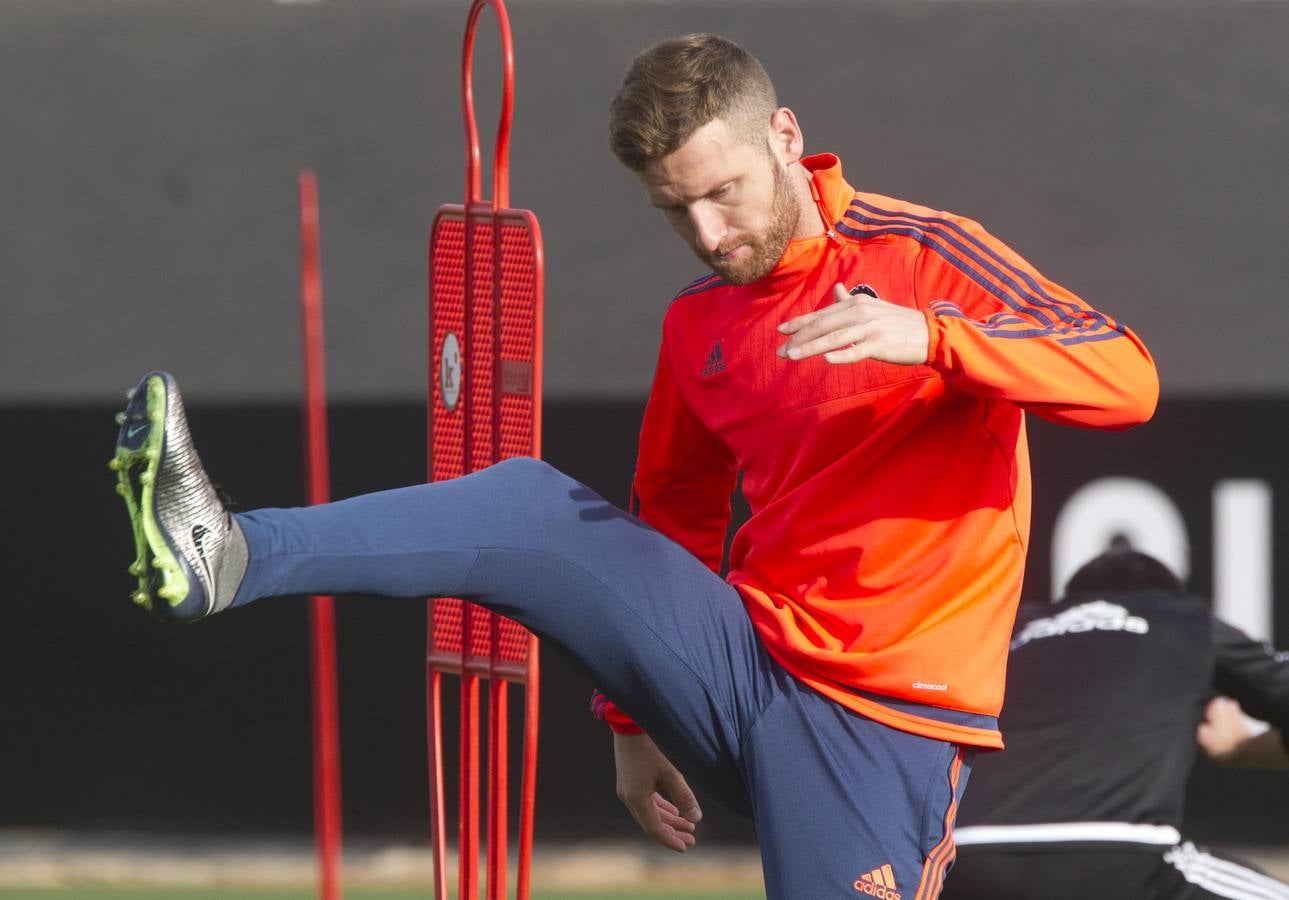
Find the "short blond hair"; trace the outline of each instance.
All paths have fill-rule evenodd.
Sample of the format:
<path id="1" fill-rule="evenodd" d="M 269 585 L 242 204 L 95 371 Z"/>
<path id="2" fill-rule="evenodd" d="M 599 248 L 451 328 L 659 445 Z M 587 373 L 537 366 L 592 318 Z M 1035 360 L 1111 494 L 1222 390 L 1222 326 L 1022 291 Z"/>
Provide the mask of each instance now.
<path id="1" fill-rule="evenodd" d="M 610 107 L 610 148 L 621 163 L 633 171 L 642 171 L 649 162 L 663 158 L 682 146 L 699 128 L 719 117 L 753 141 L 764 140 L 764 130 L 778 105 L 774 86 L 759 60 L 733 42 L 713 34 L 699 33 L 670 38 L 648 48 L 634 58 Z"/>

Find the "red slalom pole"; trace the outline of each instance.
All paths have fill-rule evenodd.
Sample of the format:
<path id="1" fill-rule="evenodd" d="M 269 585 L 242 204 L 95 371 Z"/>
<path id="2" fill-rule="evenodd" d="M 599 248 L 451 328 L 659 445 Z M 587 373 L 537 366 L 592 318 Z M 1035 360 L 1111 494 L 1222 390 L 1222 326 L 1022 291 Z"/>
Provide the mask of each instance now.
<path id="1" fill-rule="evenodd" d="M 340 763 L 334 612 L 334 599 L 328 596 L 313 596 L 310 605 L 312 683 L 315 841 L 319 864 L 320 900 L 338 900 L 342 895 L 340 873 L 341 836 Z M 304 414 L 306 488 L 309 505 L 330 502 L 330 479 L 327 428 L 318 204 L 316 176 L 306 169 L 299 174 L 301 242 L 301 302 L 305 389 Z"/>

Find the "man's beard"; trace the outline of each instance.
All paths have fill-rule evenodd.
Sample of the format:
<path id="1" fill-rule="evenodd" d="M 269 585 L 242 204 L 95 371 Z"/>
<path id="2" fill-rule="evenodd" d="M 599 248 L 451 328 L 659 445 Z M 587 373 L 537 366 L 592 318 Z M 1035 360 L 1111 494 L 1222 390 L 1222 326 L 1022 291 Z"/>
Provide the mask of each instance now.
<path id="1" fill-rule="evenodd" d="M 696 250 L 700 259 L 727 282 L 737 285 L 745 285 L 759 280 L 772 271 L 781 258 L 798 225 L 800 210 L 785 169 L 771 158 L 774 186 L 769 221 L 761 234 L 745 238 L 727 247 L 719 247 L 716 255 Z M 751 252 L 739 259 L 721 259 L 720 255 L 741 246 L 746 246 Z"/>

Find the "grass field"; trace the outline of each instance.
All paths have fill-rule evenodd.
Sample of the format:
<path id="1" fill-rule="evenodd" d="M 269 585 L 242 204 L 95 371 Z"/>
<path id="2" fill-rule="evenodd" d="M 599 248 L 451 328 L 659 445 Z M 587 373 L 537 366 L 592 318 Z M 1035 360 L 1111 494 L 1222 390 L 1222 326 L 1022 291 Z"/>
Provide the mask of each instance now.
<path id="1" fill-rule="evenodd" d="M 96 900 L 312 900 L 317 896 L 312 890 L 283 890 L 220 888 L 191 889 L 183 888 L 134 888 L 79 886 L 59 888 L 0 888 L 0 900 L 71 900 L 75 898 L 92 898 Z M 587 892 L 566 889 L 555 892 L 534 891 L 531 900 L 759 900 L 764 896 L 758 892 L 736 891 L 706 891 L 684 892 L 670 889 L 662 892 L 651 891 Z M 433 893 L 427 890 L 350 889 L 345 891 L 345 900 L 427 900 Z"/>
<path id="2" fill-rule="evenodd" d="M 169 835 L 146 836 L 130 833 L 85 833 L 0 829 L 0 900 L 223 900 L 313 900 L 316 862 L 311 841 L 299 838 L 241 836 L 205 839 Z M 588 844 L 543 844 L 534 850 L 532 900 L 752 900 L 763 897 L 759 859 L 753 847 L 713 845 L 697 857 L 681 859 L 674 854 L 634 842 L 599 842 Z M 346 848 L 343 874 L 346 900 L 431 900 L 434 865 L 428 847 L 355 838 Z M 450 852 L 447 870 L 455 875 L 459 860 Z M 509 879 L 512 895 L 517 861 L 511 860 Z"/>

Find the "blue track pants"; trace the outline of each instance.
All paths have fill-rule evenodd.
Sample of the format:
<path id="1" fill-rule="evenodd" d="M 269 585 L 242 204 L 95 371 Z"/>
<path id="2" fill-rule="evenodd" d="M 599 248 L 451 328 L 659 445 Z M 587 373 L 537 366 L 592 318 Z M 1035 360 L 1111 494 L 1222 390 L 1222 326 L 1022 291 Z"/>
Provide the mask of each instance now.
<path id="1" fill-rule="evenodd" d="M 970 754 L 955 745 L 899 731 L 852 713 L 800 683 L 774 662 L 754 633 L 738 593 L 683 548 L 541 461 L 513 459 L 460 479 L 376 493 L 315 507 L 261 510 L 237 515 L 250 547 L 250 563 L 234 605 L 276 595 L 357 593 L 398 597 L 463 596 L 517 621 L 571 660 L 648 733 L 688 780 L 756 822 L 768 897 L 778 900 L 868 896 L 898 900 L 934 898 L 952 857 L 951 818 L 967 779 Z"/>

